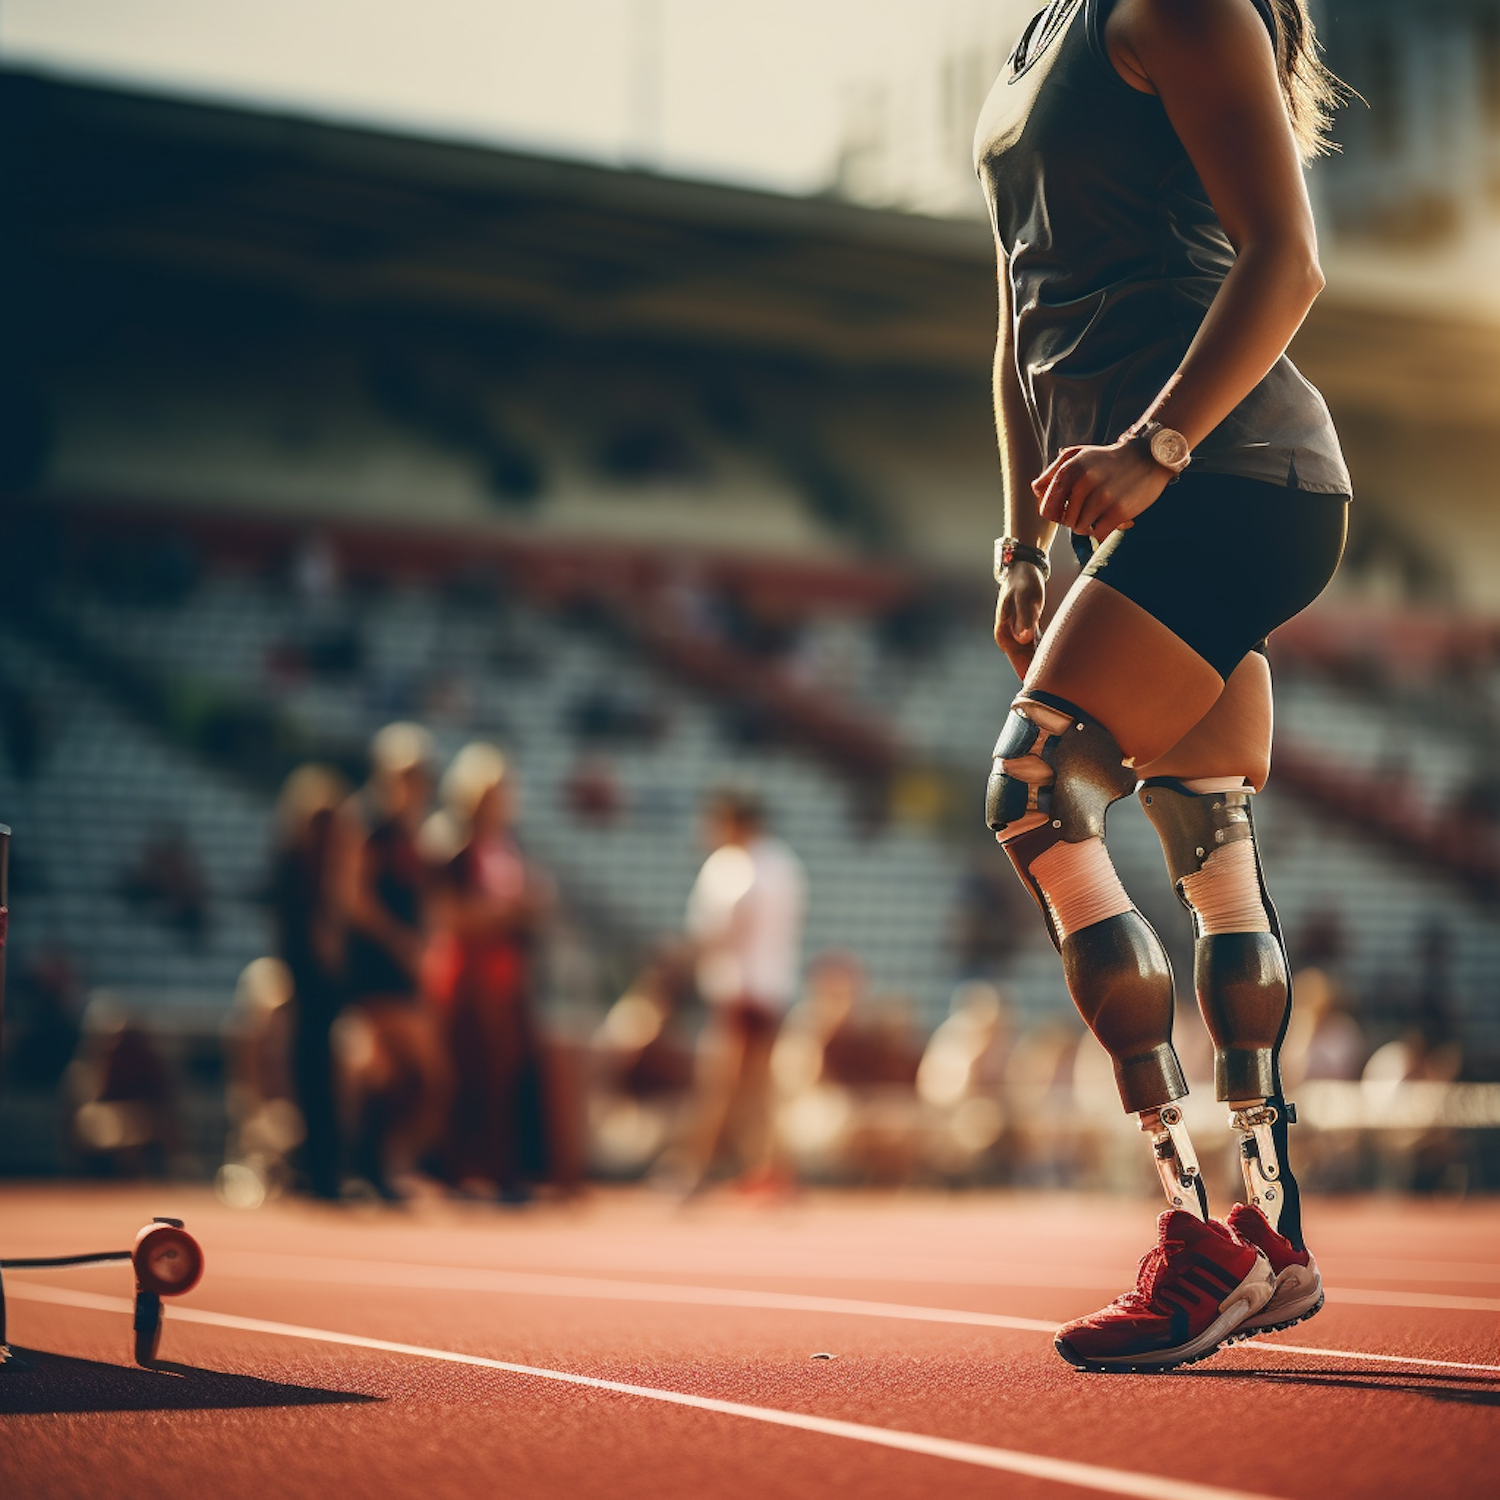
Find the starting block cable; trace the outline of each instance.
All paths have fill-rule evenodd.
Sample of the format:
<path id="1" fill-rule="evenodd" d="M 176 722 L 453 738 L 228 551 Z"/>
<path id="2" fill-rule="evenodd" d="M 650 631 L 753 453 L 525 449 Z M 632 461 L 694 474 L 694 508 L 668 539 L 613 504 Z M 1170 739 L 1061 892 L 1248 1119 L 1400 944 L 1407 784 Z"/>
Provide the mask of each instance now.
<path id="1" fill-rule="evenodd" d="M 132 1257 L 132 1251 L 123 1250 L 48 1257 L 9 1258 L 0 1259 L 0 1269 L 36 1269 L 65 1267 L 112 1262 L 129 1261 Z"/>

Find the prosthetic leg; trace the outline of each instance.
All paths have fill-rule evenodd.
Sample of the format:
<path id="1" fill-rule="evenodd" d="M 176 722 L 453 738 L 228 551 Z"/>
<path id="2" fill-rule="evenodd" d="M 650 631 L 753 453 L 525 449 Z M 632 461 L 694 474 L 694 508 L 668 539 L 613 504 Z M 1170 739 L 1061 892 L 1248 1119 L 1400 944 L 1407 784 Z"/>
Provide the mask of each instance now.
<path id="1" fill-rule="evenodd" d="M 1290 1016 L 1289 970 L 1278 918 L 1265 884 L 1249 803 L 1253 792 L 1240 778 L 1183 781 L 1154 777 L 1140 787 L 1140 800 L 1160 839 L 1174 889 L 1193 917 L 1195 937 L 1195 987 L 1200 1008 L 1215 1047 L 1215 1096 L 1230 1105 L 1232 1125 L 1239 1137 L 1247 1200 L 1300 1252 L 1303 1248 L 1299 1192 L 1287 1162 L 1287 1130 L 1295 1120 L 1295 1108 L 1285 1100 L 1277 1060 Z"/>
<path id="2" fill-rule="evenodd" d="M 1027 690 L 1015 700 L 995 747 L 986 798 L 986 821 L 1041 909 L 1063 963 L 1070 994 L 1087 1025 L 1111 1056 L 1122 1103 L 1151 1138 L 1155 1161 L 1169 1205 L 1207 1220 L 1207 1201 L 1197 1160 L 1175 1101 L 1188 1092 L 1171 1040 L 1174 976 L 1160 938 L 1126 895 L 1102 842 L 1107 808 L 1136 788 L 1118 743 L 1104 726 L 1067 701 L 1042 691 Z"/>

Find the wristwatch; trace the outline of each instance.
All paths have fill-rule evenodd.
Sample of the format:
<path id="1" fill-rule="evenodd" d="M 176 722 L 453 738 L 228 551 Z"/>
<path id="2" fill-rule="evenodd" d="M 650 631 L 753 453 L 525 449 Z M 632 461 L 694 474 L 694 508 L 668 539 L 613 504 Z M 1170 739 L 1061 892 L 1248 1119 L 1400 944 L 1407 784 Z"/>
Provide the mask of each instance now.
<path id="1" fill-rule="evenodd" d="M 1041 573 L 1044 581 L 1050 577 L 1050 563 L 1048 555 L 1044 549 L 1008 536 L 994 540 L 993 574 L 996 584 L 1001 582 L 1003 573 L 1016 561 L 1028 562 L 1036 566 Z"/>
<path id="2" fill-rule="evenodd" d="M 1191 462 L 1191 448 L 1183 434 L 1154 420 L 1138 424 L 1127 435 L 1133 441 L 1141 445 L 1155 463 L 1168 470 L 1175 476 L 1181 474 Z"/>

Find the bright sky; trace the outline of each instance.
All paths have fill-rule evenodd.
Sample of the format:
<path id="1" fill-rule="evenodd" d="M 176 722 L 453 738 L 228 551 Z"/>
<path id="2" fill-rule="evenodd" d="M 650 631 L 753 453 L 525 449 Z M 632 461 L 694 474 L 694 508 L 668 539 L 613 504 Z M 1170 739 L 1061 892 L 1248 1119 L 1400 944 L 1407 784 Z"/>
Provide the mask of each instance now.
<path id="1" fill-rule="evenodd" d="M 1041 0 L 420 0 L 47 0 L 6 0 L 0 11 L 0 57 L 8 64 L 335 118 L 611 161 L 650 159 L 663 170 L 805 192 L 825 186 L 838 147 L 850 86 L 882 80 L 898 85 L 936 69 L 943 54 L 964 41 L 1012 34 Z"/>

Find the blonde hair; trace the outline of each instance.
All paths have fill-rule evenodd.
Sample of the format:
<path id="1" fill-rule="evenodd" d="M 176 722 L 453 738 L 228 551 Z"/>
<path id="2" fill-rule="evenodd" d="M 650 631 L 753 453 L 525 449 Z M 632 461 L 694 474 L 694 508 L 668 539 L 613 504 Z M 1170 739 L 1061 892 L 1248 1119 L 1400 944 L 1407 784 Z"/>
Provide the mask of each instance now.
<path id="1" fill-rule="evenodd" d="M 430 733 L 420 725 L 409 722 L 396 722 L 382 728 L 373 738 L 370 748 L 370 763 L 375 774 L 397 776 L 430 766 L 436 758 L 436 747 Z"/>
<path id="2" fill-rule="evenodd" d="M 1275 50 L 1278 76 L 1294 134 L 1304 164 L 1338 149 L 1329 136 L 1333 113 L 1352 91 L 1322 63 L 1320 44 L 1305 0 L 1268 0 L 1275 24 Z"/>
<path id="3" fill-rule="evenodd" d="M 505 782 L 510 772 L 504 753 L 491 743 L 476 741 L 466 745 L 457 753 L 441 781 L 440 796 L 447 813 L 465 823 L 472 821 L 484 796 Z"/>
<path id="4" fill-rule="evenodd" d="M 278 837 L 283 847 L 294 846 L 300 842 L 317 816 L 335 811 L 349 795 L 349 785 L 337 770 L 322 764 L 306 764 L 290 772 L 277 798 L 274 816 Z"/>

